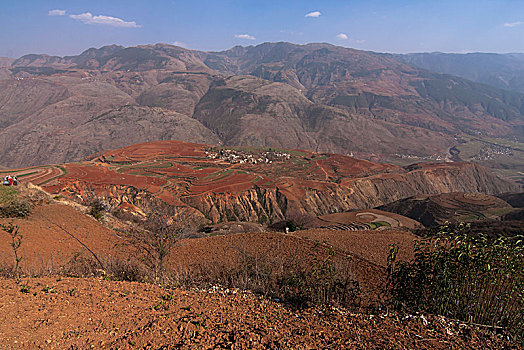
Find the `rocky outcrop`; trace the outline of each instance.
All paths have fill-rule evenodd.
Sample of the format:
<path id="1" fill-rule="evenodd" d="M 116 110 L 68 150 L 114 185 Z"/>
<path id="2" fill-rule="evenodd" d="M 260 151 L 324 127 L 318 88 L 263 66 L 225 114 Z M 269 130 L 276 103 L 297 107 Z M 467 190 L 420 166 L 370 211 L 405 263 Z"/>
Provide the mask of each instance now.
<path id="1" fill-rule="evenodd" d="M 210 151 L 210 146 L 173 141 L 159 141 L 135 145 L 111 151 L 88 162 L 65 164 L 63 173 L 51 181 L 45 168 L 37 168 L 42 172 L 46 190 L 85 201 L 94 195 L 104 197 L 114 210 L 125 208 L 137 208 L 139 212 L 146 213 L 162 207 L 170 207 L 174 214 L 194 226 L 205 224 L 233 221 L 257 222 L 263 224 L 269 224 L 296 216 L 318 216 L 357 209 L 372 208 L 412 196 L 458 192 L 497 194 L 517 191 L 516 186 L 496 176 L 486 168 L 472 163 L 421 163 L 402 168 L 389 164 L 380 164 L 336 154 L 325 154 L 296 150 L 281 150 L 276 153 L 254 148 L 237 149 L 238 157 L 230 160 Z M 271 157 L 282 151 L 286 159 L 256 163 L 258 157 Z M 226 148 L 220 151 L 225 154 L 232 151 Z M 255 160 L 246 163 L 243 158 Z"/>
<path id="2" fill-rule="evenodd" d="M 323 189 L 305 188 L 290 190 L 277 187 L 271 188 L 263 188 L 257 187 L 241 193 L 227 193 L 223 194 L 209 193 L 196 197 L 181 199 L 185 204 L 194 208 L 203 214 L 206 218 L 215 223 L 225 221 L 253 221 L 263 223 L 269 223 L 285 219 L 288 213 L 292 212 L 316 216 L 320 215 L 357 209 L 370 208 L 385 204 L 416 195 L 455 192 L 469 192 L 494 194 L 516 190 L 514 185 L 499 178 L 483 167 L 470 163 L 464 163 L 457 165 L 441 164 L 430 166 L 422 166 L 402 174 L 378 175 L 350 181 L 339 185 L 331 184 Z"/>

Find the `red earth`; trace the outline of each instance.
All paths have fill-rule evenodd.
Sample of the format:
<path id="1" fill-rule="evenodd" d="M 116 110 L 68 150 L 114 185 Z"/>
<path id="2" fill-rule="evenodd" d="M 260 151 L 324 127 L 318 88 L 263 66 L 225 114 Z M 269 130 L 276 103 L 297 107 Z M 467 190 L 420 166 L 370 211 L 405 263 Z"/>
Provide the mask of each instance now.
<path id="1" fill-rule="evenodd" d="M 125 235 L 108 227 L 79 211 L 80 207 L 66 200 L 49 198 L 36 204 L 31 215 L 24 219 L 2 219 L 2 223 L 12 222 L 18 225 L 22 236 L 22 277 L 20 282 L 10 279 L 0 279 L 0 342 L 6 348 L 24 348 L 74 349 L 95 348 L 107 349 L 124 348 L 166 349 L 175 348 L 296 348 L 403 349 L 408 348 L 437 349 L 454 348 L 487 349 L 516 348 L 487 330 L 432 316 L 365 315 L 360 311 L 323 307 L 294 310 L 276 302 L 237 290 L 214 288 L 202 290 L 167 289 L 148 284 L 76 278 L 50 277 L 29 278 L 25 275 L 53 275 L 60 272 L 62 267 L 79 257 L 90 258 L 93 251 L 105 265 L 112 259 L 141 259 L 136 250 L 123 242 Z M 353 278 L 360 283 L 364 297 L 371 300 L 384 285 L 385 260 L 391 243 L 399 244 L 401 259 L 409 259 L 412 255 L 413 234 L 385 228 L 381 231 L 362 231 L 306 230 L 287 235 L 280 233 L 245 233 L 180 241 L 168 257 L 167 270 L 173 273 L 189 272 L 195 280 L 202 273 L 223 273 L 243 265 L 247 256 L 267 265 L 296 264 L 313 268 L 316 262 L 330 259 L 350 269 Z M 3 270 L 12 265 L 13 257 L 8 235 L 2 232 L 0 243 L 0 258 Z M 27 195 L 25 186 L 20 186 L 22 195 Z"/>
<path id="2" fill-rule="evenodd" d="M 362 191 L 372 191 L 376 198 L 367 201 L 376 205 L 383 203 L 378 197 L 380 190 L 375 184 L 387 183 L 392 196 L 396 196 L 393 180 L 400 184 L 405 183 L 406 169 L 390 164 L 380 164 L 336 154 L 320 154 L 309 151 L 295 150 L 275 150 L 249 147 L 219 148 L 176 141 L 158 141 L 129 146 L 116 150 L 108 151 L 96 156 L 90 161 L 1 171 L 0 175 L 18 175 L 21 182 L 31 182 L 41 186 L 50 193 L 86 201 L 90 193 L 115 200 L 114 208 L 121 206 L 130 211 L 138 205 L 129 198 L 129 191 L 155 198 L 189 213 L 199 212 L 195 220 L 216 222 L 225 221 L 252 221 L 258 214 L 249 206 L 261 204 L 261 197 L 252 199 L 256 204 L 245 205 L 242 201 L 249 201 L 249 191 L 276 191 L 275 196 L 283 195 L 289 203 L 300 202 L 303 210 L 310 210 L 305 195 L 313 196 L 317 193 L 328 194 L 339 191 L 334 198 L 341 206 L 362 207 L 367 199 L 366 193 L 357 193 L 354 200 L 345 198 L 354 194 L 354 189 L 362 184 Z M 461 164 L 440 163 L 419 165 L 420 177 L 429 172 L 442 178 L 439 190 L 448 191 L 449 173 L 460 173 Z M 235 218 L 228 219 L 224 207 L 231 200 L 238 201 L 246 212 Z M 224 195 L 218 208 L 204 206 L 216 204 L 200 202 L 204 197 Z M 232 152 L 236 158 L 220 156 L 220 152 Z M 278 208 L 265 208 L 268 216 Z M 417 226 L 410 222 L 407 227 Z M 417 189 L 408 189 L 411 193 Z M 395 220 L 400 223 L 407 220 Z M 215 213 L 221 209 L 220 215 Z"/>
<path id="3" fill-rule="evenodd" d="M 130 282 L 118 282 L 95 279 L 61 278 L 27 278 L 18 283 L 13 280 L 0 280 L 0 342 L 5 349 L 206 349 L 316 349 L 320 348 L 355 349 L 518 349 L 517 345 L 506 342 L 489 331 L 434 316 L 412 316 L 400 318 L 395 315 L 368 315 L 337 309 L 315 307 L 302 310 L 287 309 L 278 303 L 236 290 L 184 290 L 178 289 L 168 290 L 152 285 Z"/>

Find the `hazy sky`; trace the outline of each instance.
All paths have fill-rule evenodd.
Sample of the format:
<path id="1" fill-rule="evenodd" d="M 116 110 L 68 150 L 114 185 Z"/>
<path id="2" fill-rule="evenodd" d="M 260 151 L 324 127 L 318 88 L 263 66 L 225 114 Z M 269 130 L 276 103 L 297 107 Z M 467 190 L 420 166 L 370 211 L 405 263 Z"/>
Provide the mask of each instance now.
<path id="1" fill-rule="evenodd" d="M 0 56 L 18 57 L 28 53 L 45 53 L 55 55 L 76 55 L 88 48 L 114 44 L 128 46 L 140 44 L 173 43 L 189 48 L 207 50 L 222 50 L 237 45 L 254 45 L 268 41 L 287 41 L 295 43 L 324 42 L 367 50 L 404 53 L 409 52 L 524 52 L 524 0 L 457 0 L 451 1 L 399 0 L 327 0 L 323 1 L 267 0 L 174 0 L 170 1 L 96 0 L 85 1 L 65 0 L 0 0 Z"/>

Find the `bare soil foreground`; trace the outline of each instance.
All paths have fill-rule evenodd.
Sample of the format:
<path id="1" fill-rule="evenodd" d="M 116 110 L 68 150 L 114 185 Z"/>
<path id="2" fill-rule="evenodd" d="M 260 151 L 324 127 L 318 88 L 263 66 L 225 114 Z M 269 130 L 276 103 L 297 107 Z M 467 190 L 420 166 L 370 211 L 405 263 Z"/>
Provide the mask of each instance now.
<path id="1" fill-rule="evenodd" d="M 506 349 L 517 348 L 486 331 L 436 317 L 405 317 L 352 314 L 343 310 L 312 308 L 299 311 L 288 309 L 281 304 L 238 291 L 211 290 L 203 291 L 167 290 L 148 284 L 108 281 L 100 279 L 52 278 L 25 278 L 20 285 L 13 280 L 0 280 L 0 343 L 3 349 L 34 348 L 59 349 L 129 349 L 133 348 L 156 349 L 203 349 L 218 348 L 241 349 L 316 349 L 320 348 L 349 349 Z"/>

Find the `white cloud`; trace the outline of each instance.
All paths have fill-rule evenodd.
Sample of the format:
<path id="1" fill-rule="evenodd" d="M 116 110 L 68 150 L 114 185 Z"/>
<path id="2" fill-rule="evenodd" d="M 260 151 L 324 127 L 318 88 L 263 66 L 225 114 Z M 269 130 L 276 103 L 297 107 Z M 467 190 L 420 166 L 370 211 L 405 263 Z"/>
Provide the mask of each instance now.
<path id="1" fill-rule="evenodd" d="M 115 27 L 136 28 L 142 27 L 136 24 L 133 20 L 132 22 L 127 22 L 119 18 L 109 16 L 101 15 L 93 16 L 90 12 L 86 12 L 78 15 L 70 15 L 69 17 L 73 19 L 78 20 L 86 24 L 96 24 L 107 25 Z"/>
<path id="2" fill-rule="evenodd" d="M 336 36 L 338 39 L 347 40 L 349 38 L 346 34 L 342 33 L 341 33 Z"/>
<path id="3" fill-rule="evenodd" d="M 307 17 L 319 18 L 317 17 L 321 16 L 321 12 L 317 11 L 313 11 L 313 12 L 308 13 L 304 16 Z"/>
<path id="4" fill-rule="evenodd" d="M 524 24 L 524 22 L 520 21 L 516 21 L 518 22 L 510 22 L 504 23 L 504 27 L 514 27 Z"/>
<path id="5" fill-rule="evenodd" d="M 255 40 L 257 39 L 253 36 L 248 34 L 237 34 L 236 33 L 235 38 L 251 40 Z"/>
<path id="6" fill-rule="evenodd" d="M 66 12 L 65 10 L 55 9 L 54 10 L 50 10 L 48 13 L 49 16 L 63 16 L 67 13 Z"/>
<path id="7" fill-rule="evenodd" d="M 174 41 L 176 42 L 173 42 L 173 45 L 182 47 L 186 47 L 187 45 L 186 43 L 178 41 Z"/>

